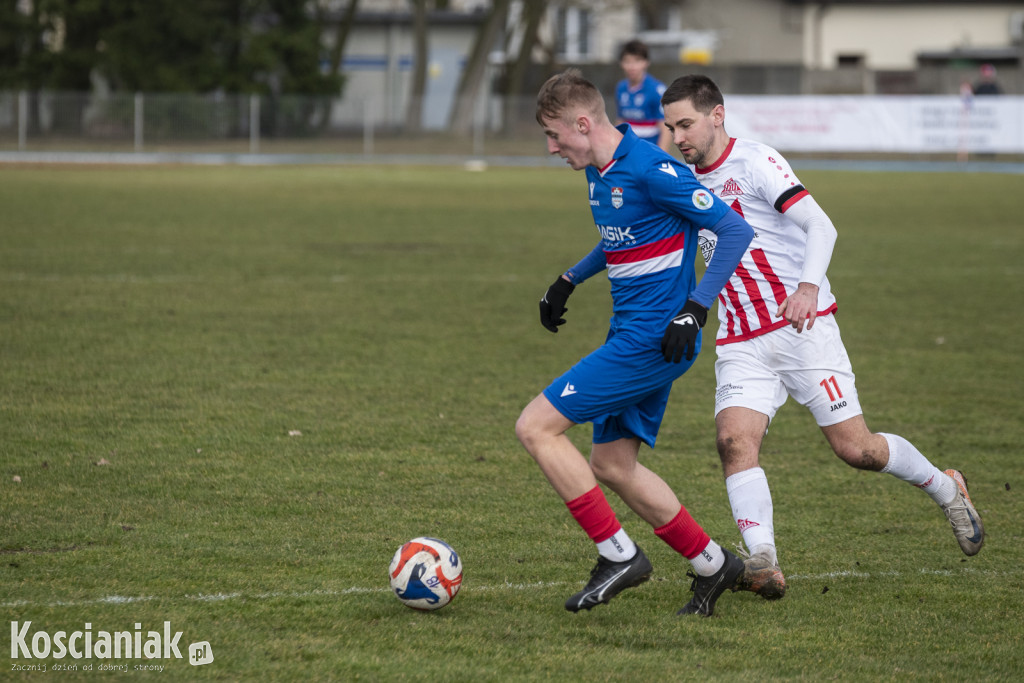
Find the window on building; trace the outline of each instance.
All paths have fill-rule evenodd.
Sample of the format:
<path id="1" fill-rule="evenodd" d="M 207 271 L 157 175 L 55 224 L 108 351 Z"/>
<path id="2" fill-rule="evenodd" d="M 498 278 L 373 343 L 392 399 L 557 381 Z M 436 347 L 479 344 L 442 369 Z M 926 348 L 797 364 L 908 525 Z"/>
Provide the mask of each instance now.
<path id="1" fill-rule="evenodd" d="M 592 14 L 590 9 L 560 6 L 554 10 L 555 38 L 555 47 L 558 57 L 570 61 L 586 60 L 592 56 L 591 44 L 592 36 L 591 26 Z"/>
<path id="2" fill-rule="evenodd" d="M 637 3 L 636 12 L 636 18 L 637 32 L 673 30 L 679 30 L 682 26 L 680 8 L 673 3 L 658 3 L 643 2 Z"/>

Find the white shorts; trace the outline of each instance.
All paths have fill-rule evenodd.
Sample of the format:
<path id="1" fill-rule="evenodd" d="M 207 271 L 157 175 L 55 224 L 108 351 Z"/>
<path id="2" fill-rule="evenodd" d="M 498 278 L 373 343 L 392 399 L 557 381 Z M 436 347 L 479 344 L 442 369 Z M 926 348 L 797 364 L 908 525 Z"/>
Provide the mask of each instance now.
<path id="1" fill-rule="evenodd" d="M 770 421 L 790 396 L 810 410 L 819 426 L 828 426 L 862 414 L 855 384 L 855 378 L 849 358 L 842 342 L 838 325 L 832 314 L 816 318 L 812 329 L 797 333 L 790 325 L 749 340 L 717 346 L 716 376 L 717 384 L 715 414 L 728 407 L 744 407 L 767 415 Z"/>

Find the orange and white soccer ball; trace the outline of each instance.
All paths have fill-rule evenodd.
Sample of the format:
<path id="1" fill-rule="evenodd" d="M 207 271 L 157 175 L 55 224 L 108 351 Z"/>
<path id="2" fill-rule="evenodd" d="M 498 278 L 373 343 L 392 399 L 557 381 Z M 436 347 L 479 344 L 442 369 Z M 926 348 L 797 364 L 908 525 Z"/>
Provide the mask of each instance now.
<path id="1" fill-rule="evenodd" d="M 389 567 L 390 586 L 400 602 L 413 609 L 427 611 L 440 609 L 449 603 L 459 591 L 462 581 L 462 563 L 456 551 L 444 541 L 429 537 L 417 537 L 402 545 L 395 553 Z"/>

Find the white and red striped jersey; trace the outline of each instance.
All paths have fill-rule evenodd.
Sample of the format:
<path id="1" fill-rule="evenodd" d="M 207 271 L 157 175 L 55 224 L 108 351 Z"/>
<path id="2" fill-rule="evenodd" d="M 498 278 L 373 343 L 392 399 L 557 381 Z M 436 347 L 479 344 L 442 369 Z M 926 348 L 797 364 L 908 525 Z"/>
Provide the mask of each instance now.
<path id="1" fill-rule="evenodd" d="M 789 324 L 775 315 L 780 304 L 796 290 L 803 270 L 807 233 L 785 215 L 790 207 L 809 195 L 787 162 L 776 150 L 755 141 L 733 138 L 719 160 L 708 168 L 693 168 L 696 178 L 714 194 L 743 216 L 754 229 L 755 235 L 735 272 L 719 295 L 719 330 L 716 344 L 721 345 L 751 339 Z M 826 276 L 818 285 L 818 315 L 832 314 L 838 308 Z M 714 250 L 717 235 L 707 230 L 700 230 L 699 241 L 705 263 L 709 262 Z"/>

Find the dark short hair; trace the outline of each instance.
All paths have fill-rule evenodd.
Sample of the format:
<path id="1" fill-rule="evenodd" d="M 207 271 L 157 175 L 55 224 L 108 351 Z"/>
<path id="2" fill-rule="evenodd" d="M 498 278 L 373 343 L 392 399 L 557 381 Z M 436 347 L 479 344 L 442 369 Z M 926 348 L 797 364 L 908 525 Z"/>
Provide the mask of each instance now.
<path id="1" fill-rule="evenodd" d="M 661 98 L 661 102 L 664 106 L 680 101 L 689 100 L 697 111 L 707 114 L 718 105 L 724 104 L 724 99 L 721 91 L 715 83 L 706 76 L 695 74 L 690 74 L 678 78 L 669 85 Z"/>
<path id="2" fill-rule="evenodd" d="M 605 112 L 605 105 L 603 97 L 597 87 L 584 77 L 579 69 L 571 68 L 550 78 L 543 84 L 538 94 L 537 99 L 536 120 L 543 126 L 546 120 L 556 120 L 561 118 L 571 109 L 580 106 L 593 115 Z"/>
<path id="3" fill-rule="evenodd" d="M 647 45 L 642 41 L 638 39 L 633 39 L 624 44 L 620 52 L 619 58 L 620 62 L 625 55 L 631 55 L 649 61 L 649 53 Z"/>

